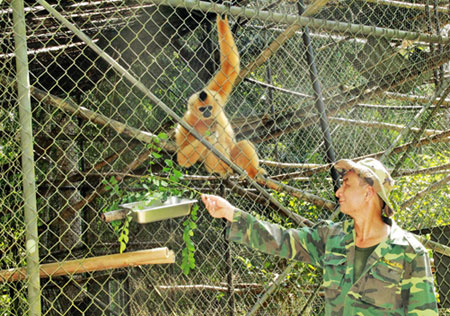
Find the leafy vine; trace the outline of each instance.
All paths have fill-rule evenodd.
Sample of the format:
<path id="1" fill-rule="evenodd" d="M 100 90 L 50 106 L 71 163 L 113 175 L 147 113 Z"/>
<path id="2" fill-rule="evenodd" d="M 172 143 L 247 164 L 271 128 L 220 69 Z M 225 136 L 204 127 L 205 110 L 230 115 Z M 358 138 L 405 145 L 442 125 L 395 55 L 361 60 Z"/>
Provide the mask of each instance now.
<path id="1" fill-rule="evenodd" d="M 186 194 L 186 192 L 190 192 L 190 199 L 201 193 L 184 185 L 180 182 L 183 178 L 183 173 L 175 168 L 172 160 L 168 159 L 164 159 L 163 164 L 163 171 L 167 176 L 163 177 L 150 173 L 141 180 L 141 186 L 145 189 L 145 193 L 139 192 L 128 193 L 122 190 L 118 180 L 114 177 L 103 181 L 106 191 L 109 192 L 109 197 L 113 202 L 103 209 L 103 212 L 117 210 L 121 204 L 126 203 L 142 201 L 150 202 L 154 200 L 159 200 L 164 202 L 170 196 L 181 196 Z M 183 239 L 185 246 L 182 252 L 182 257 L 181 268 L 184 274 L 188 275 L 191 270 L 196 268 L 194 255 L 196 248 L 192 238 L 197 227 L 197 212 L 199 208 L 198 204 L 193 204 L 190 215 L 183 223 Z M 128 213 L 124 220 L 120 221 L 115 221 L 111 223 L 115 233 L 119 235 L 118 240 L 120 247 L 120 253 L 123 253 L 126 249 L 129 241 L 130 225 L 132 218 Z M 151 165 L 156 164 L 158 159 L 162 159 L 161 150 L 159 146 L 160 141 L 168 139 L 167 133 L 160 133 L 153 143 L 148 145 L 148 148 L 151 152 L 151 157 L 153 158 L 150 162 Z"/>

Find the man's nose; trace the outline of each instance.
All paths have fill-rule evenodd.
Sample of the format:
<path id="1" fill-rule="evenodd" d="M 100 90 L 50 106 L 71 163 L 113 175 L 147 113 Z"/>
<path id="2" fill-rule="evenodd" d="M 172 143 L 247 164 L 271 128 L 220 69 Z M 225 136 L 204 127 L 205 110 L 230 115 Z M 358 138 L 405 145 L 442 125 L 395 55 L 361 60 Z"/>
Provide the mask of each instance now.
<path id="1" fill-rule="evenodd" d="M 341 187 L 336 191 L 335 196 L 339 198 L 340 195 L 342 191 L 341 189 L 343 188 Z"/>

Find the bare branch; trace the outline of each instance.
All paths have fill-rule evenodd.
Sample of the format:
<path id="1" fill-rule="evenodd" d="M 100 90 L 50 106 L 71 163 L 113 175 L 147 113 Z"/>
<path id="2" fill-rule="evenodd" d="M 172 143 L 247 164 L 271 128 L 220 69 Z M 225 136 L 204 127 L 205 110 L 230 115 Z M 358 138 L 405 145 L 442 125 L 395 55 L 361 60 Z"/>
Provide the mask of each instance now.
<path id="1" fill-rule="evenodd" d="M 392 150 L 392 153 L 398 153 L 403 152 L 407 150 L 411 147 L 418 148 L 432 143 L 443 142 L 450 142 L 450 130 L 447 130 L 439 134 L 433 136 L 420 139 L 417 143 L 410 142 L 403 145 L 397 147 Z M 371 157 L 373 158 L 377 158 L 381 157 L 384 153 L 386 151 L 382 151 L 382 152 L 375 153 L 363 156 L 361 156 L 355 159 L 356 160 L 360 160 Z"/>
<path id="2" fill-rule="evenodd" d="M 295 35 L 296 31 L 303 27 L 298 24 L 292 24 L 282 33 L 263 51 L 260 54 L 253 62 L 246 66 L 241 70 L 239 75 L 235 83 L 236 86 L 245 78 L 263 64 L 273 55 L 277 52 L 279 48 L 283 46 L 285 42 Z M 318 12 L 330 0 L 316 0 L 309 6 L 302 15 L 302 17 L 307 17 L 312 15 Z"/>
<path id="3" fill-rule="evenodd" d="M 443 186 L 450 182 L 450 175 L 445 176 L 442 180 L 435 182 L 430 185 L 425 189 L 419 192 L 414 196 L 404 202 L 401 206 L 401 208 L 406 208 L 410 206 L 414 203 L 419 199 L 422 198 L 427 194 L 437 190 L 438 189 Z"/>
<path id="4" fill-rule="evenodd" d="M 448 173 L 448 171 L 446 172 L 447 169 L 450 169 L 450 163 L 448 163 L 443 165 L 435 167 L 425 168 L 419 169 L 405 170 L 401 170 L 396 174 L 399 176 L 409 176 L 419 174 L 436 174 L 440 172 L 438 171 L 442 171 Z"/>
<path id="5" fill-rule="evenodd" d="M 260 164 L 263 164 L 267 166 L 279 168 L 290 168 L 305 169 L 309 170 L 314 169 L 319 167 L 323 167 L 326 165 L 320 164 L 311 164 L 291 163 L 284 163 L 266 160 L 259 160 Z"/>
<path id="6" fill-rule="evenodd" d="M 65 100 L 34 87 L 30 88 L 32 96 L 44 103 L 69 113 L 71 113 L 86 120 L 101 126 L 106 126 L 111 128 L 120 134 L 122 134 L 141 141 L 145 143 L 153 143 L 157 136 L 149 132 L 143 131 L 129 126 L 125 124 L 107 117 L 101 114 L 95 112 L 84 107 L 80 107 L 74 104 L 70 100 Z M 176 152 L 176 147 L 174 143 L 170 141 L 160 140 L 158 146 L 170 152 Z M 16 81 L 0 74 L 0 83 L 1 83 L 7 86 L 12 85 L 16 86 L 15 82 Z"/>
<path id="7" fill-rule="evenodd" d="M 430 97 L 411 95 L 409 95 L 391 92 L 385 92 L 385 95 L 389 97 L 390 98 L 404 101 L 408 101 L 416 103 L 427 103 L 430 101 Z M 448 107 L 450 106 L 450 99 L 446 99 L 442 102 L 441 106 Z M 440 100 L 440 98 L 436 98 L 433 102 L 433 104 L 437 104 Z"/>
<path id="8" fill-rule="evenodd" d="M 374 3 L 379 5 L 383 5 L 397 7 L 409 9 L 412 9 L 425 11 L 426 9 L 426 5 L 418 3 L 412 3 L 399 1 L 389 0 L 364 0 L 365 2 Z M 450 14 L 450 9 L 445 7 L 436 7 L 437 11 L 446 14 Z"/>
<path id="9" fill-rule="evenodd" d="M 357 104 L 356 106 L 358 107 L 371 109 L 382 110 L 406 111 L 415 111 L 420 110 L 424 107 L 419 105 L 415 106 L 414 105 L 408 106 L 395 106 L 375 104 Z M 444 109 L 447 107 L 442 106 L 438 108 L 440 109 Z M 434 106 L 430 106 L 429 109 L 433 109 L 436 107 Z M 432 102 L 435 103 L 437 102 Z"/>
<path id="10" fill-rule="evenodd" d="M 96 188 L 95 191 L 85 198 L 84 198 L 77 203 L 67 206 L 66 209 L 70 209 L 71 208 L 74 212 L 79 210 L 91 202 L 97 197 L 103 195 L 106 191 L 106 184 L 102 184 Z M 121 171 L 126 174 L 131 171 L 135 170 L 138 167 L 150 156 L 151 152 L 147 150 L 138 156 L 138 157 Z M 117 176 L 114 178 L 118 181 L 121 181 L 125 176 Z"/>
<path id="11" fill-rule="evenodd" d="M 323 208 L 333 211 L 336 207 L 336 203 L 333 202 L 312 194 L 305 192 L 293 187 L 271 179 L 261 180 L 263 179 L 258 179 L 258 183 L 267 187 L 274 190 L 279 191 L 286 192 L 298 198 L 306 201 Z"/>
<path id="12" fill-rule="evenodd" d="M 380 122 L 373 122 L 358 120 L 339 118 L 333 117 L 329 117 L 329 121 L 343 125 L 363 126 L 364 127 L 379 128 L 395 130 L 400 132 L 406 128 L 406 126 L 402 125 L 388 123 Z M 424 133 L 429 136 L 437 134 L 442 133 L 442 131 L 438 130 L 424 129 Z M 410 130 L 413 132 L 420 133 L 421 129 L 413 127 Z"/>
<path id="13" fill-rule="evenodd" d="M 374 80 L 362 86 L 350 90 L 340 95 L 335 96 L 325 99 L 329 103 L 338 100 L 343 100 L 340 105 L 327 111 L 327 115 L 331 116 L 356 105 L 364 101 L 382 93 L 390 89 L 394 88 L 414 79 L 425 71 L 429 71 L 447 62 L 450 58 L 450 46 L 447 45 L 442 54 L 438 54 L 431 58 L 430 61 L 413 70 L 409 70 L 409 75 L 403 78 L 403 72 L 399 72 L 400 74 L 389 75 L 384 78 L 384 82 L 389 82 L 389 84 L 379 85 L 379 80 Z M 319 116 L 307 107 L 304 107 L 296 111 L 289 113 L 280 118 L 266 121 L 264 126 L 250 132 L 238 134 L 241 138 L 256 134 L 260 131 L 265 136 L 258 136 L 250 138 L 252 142 L 257 143 L 276 138 L 287 133 L 311 126 L 318 122 Z M 291 123 L 288 127 L 267 129 L 267 126 L 278 126 L 284 122 L 286 116 L 292 119 L 301 118 L 301 120 Z"/>

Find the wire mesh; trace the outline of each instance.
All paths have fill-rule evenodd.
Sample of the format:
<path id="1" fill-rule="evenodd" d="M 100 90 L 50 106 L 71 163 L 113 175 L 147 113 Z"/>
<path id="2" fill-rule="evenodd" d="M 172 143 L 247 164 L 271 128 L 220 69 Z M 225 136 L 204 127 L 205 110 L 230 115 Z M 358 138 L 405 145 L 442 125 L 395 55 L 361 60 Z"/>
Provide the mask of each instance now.
<path id="1" fill-rule="evenodd" d="M 212 193 L 224 196 L 238 207 L 290 228 L 299 226 L 285 210 L 314 222 L 332 217 L 335 203 L 328 157 L 331 148 L 337 158 L 381 157 L 392 147 L 384 158 L 397 183 L 391 198 L 398 208 L 394 218 L 402 227 L 449 247 L 449 153 L 449 8 L 445 1 L 321 1 L 315 11 L 310 0 L 304 4 L 311 19 L 299 20 L 299 1 L 263 1 L 219 2 L 110 0 L 106 1 L 50 1 L 50 5 L 180 117 L 186 113 L 189 96 L 202 89 L 220 68 L 216 14 L 227 14 L 240 57 L 241 71 L 224 110 L 238 140 L 251 140 L 266 174 L 258 183 L 262 191 L 243 175 L 235 173 L 224 176 L 209 172 L 202 161 L 185 168 L 178 165 L 174 134 L 178 121 L 104 59 L 89 45 L 39 3 L 26 1 L 25 6 L 37 198 L 40 264 L 58 263 L 63 271 L 67 262 L 80 259 L 80 272 L 59 276 L 43 275 L 39 286 L 43 315 L 245 315 L 257 305 L 256 315 L 322 314 L 324 305 L 320 269 L 298 262 L 262 304 L 259 300 L 292 262 L 228 243 L 224 237 L 227 225 L 208 216 L 200 203 L 195 215 L 144 224 L 136 223 L 122 211 L 117 221 L 104 220 L 124 203 L 173 195 L 199 198 L 197 193 Z M 1 197 L 0 236 L 1 272 L 27 267 L 23 185 L 12 10 L 8 1 L 0 1 L 1 50 L 0 55 L 0 131 Z M 82 259 L 167 246 L 177 254 L 174 264 L 152 264 L 84 272 Z M 0 315 L 28 315 L 27 279 L 12 280 L 1 275 Z M 431 249 L 440 313 L 450 314 L 448 256 Z M 331 142 L 327 150 L 316 104 L 318 98 L 313 83 L 320 86 Z M 317 73 L 312 77 L 304 37 L 307 27 Z M 264 193 L 269 193 L 284 209 L 269 201 Z M 193 265 L 188 269 L 185 260 Z"/>

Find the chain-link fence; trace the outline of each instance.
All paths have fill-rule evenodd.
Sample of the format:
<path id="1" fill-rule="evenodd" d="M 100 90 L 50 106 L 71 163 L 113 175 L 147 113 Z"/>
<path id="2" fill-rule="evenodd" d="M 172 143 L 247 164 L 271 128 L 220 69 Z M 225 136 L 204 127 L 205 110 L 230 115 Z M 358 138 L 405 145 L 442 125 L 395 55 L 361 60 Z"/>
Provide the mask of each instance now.
<path id="1" fill-rule="evenodd" d="M 426 243 L 434 258 L 433 267 L 441 314 L 450 313 L 449 234 L 450 107 L 449 92 L 450 29 L 448 1 L 343 0 L 339 1 L 259 1 L 207 2 L 174 0 L 0 1 L 0 101 L 0 191 L 1 315 L 316 315 L 324 311 L 320 269 L 270 256 L 225 241 L 226 224 L 207 215 L 201 203 L 194 204 L 189 216 L 168 219 L 149 223 L 137 223 L 121 204 L 171 196 L 199 199 L 199 192 L 223 195 L 238 207 L 290 228 L 325 219 L 339 219 L 333 190 L 339 185 L 328 163 L 341 158 L 376 157 L 384 161 L 397 181 L 392 198 L 398 210 L 394 218 L 402 227 L 428 239 Z M 238 141 L 252 141 L 266 174 L 255 181 L 236 171 L 221 177 L 199 160 L 188 167 L 178 165 L 175 129 L 186 112 L 189 96 L 202 89 L 220 68 L 220 53 L 216 22 L 216 15 L 227 15 L 240 58 L 240 72 L 224 110 Z M 203 143 L 216 154 L 219 135 L 204 133 Z"/>

